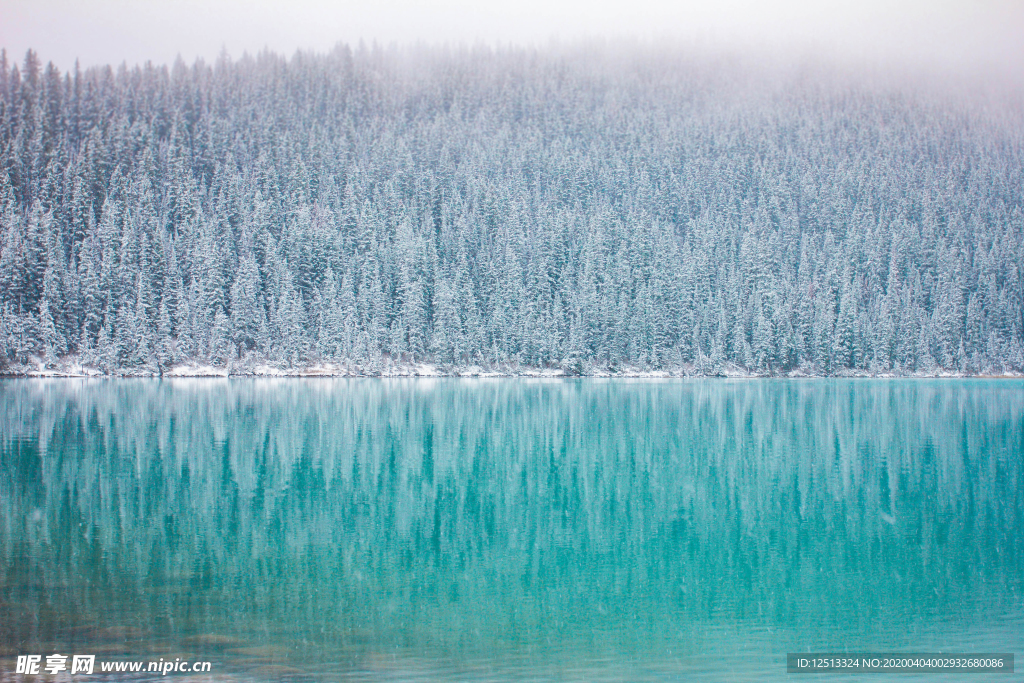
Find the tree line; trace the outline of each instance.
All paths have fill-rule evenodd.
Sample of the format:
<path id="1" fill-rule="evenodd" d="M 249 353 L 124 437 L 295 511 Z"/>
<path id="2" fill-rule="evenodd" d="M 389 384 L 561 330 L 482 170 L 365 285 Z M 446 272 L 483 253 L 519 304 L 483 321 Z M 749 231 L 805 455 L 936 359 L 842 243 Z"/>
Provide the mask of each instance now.
<path id="1" fill-rule="evenodd" d="M 341 47 L 326 54 L 265 52 L 236 60 L 61 71 L 29 51 L 19 64 L 0 56 L 0 371 L 79 364 L 111 373 L 156 374 L 181 363 L 220 366 L 243 372 L 263 363 L 288 368 L 333 363 L 371 370 L 384 362 L 561 368 L 570 374 L 625 366 L 714 374 L 731 365 L 759 373 L 935 372 L 994 373 L 1024 371 L 1024 122 L 1020 106 L 819 69 L 763 69 L 705 56 L 656 50 Z"/>

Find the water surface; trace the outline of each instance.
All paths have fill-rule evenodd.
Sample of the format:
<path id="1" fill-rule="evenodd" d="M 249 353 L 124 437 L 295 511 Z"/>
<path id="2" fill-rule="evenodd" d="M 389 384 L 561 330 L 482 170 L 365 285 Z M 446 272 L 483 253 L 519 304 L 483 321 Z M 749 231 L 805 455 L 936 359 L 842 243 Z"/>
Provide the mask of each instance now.
<path id="1" fill-rule="evenodd" d="M 0 679 L 12 681 L 16 654 L 88 653 L 100 659 L 200 658 L 211 662 L 215 680 L 781 680 L 788 651 L 842 650 L 1024 652 L 1024 383 L 1010 380 L 607 381 L 603 380 L 182 380 L 19 380 L 0 383 Z"/>

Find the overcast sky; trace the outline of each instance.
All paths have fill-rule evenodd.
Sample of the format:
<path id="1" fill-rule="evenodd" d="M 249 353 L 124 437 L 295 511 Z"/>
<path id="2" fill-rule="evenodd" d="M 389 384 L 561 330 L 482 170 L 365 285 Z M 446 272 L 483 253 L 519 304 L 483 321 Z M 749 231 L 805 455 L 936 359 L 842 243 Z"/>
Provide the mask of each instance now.
<path id="1" fill-rule="evenodd" d="M 10 59 L 20 61 L 27 47 L 66 70 L 78 59 L 83 66 L 110 63 L 171 63 L 179 54 L 189 63 L 199 56 L 211 61 L 224 49 L 235 58 L 267 48 L 290 55 L 299 49 L 327 50 L 339 43 L 479 43 L 544 44 L 554 39 L 567 43 L 583 38 L 631 38 L 776 51 L 886 64 L 931 65 L 941 69 L 978 68 L 1013 73 L 1024 73 L 1024 0 L 675 0 L 511 0 L 507 2 L 458 0 L 291 0 L 0 0 L 0 47 L 6 48 Z"/>

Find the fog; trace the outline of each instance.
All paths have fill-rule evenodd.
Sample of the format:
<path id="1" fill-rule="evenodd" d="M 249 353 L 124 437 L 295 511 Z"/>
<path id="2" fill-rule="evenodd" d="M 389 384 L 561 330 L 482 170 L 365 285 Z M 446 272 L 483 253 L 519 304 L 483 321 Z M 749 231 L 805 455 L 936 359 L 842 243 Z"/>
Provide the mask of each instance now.
<path id="1" fill-rule="evenodd" d="M 624 2 L 612 0 L 519 0 L 515 3 L 467 0 L 384 0 L 377 2 L 302 0 L 286 3 L 273 0 L 0 0 L 0 47 L 6 48 L 10 59 L 19 60 L 29 47 L 62 69 L 99 64 L 172 63 L 179 55 L 188 63 L 199 57 L 211 62 L 224 52 L 235 58 L 267 48 L 286 55 L 298 50 L 328 50 L 338 43 L 391 43 L 543 45 L 601 39 L 629 39 L 724 50 L 889 67 L 929 68 L 943 73 L 1013 75 L 1024 67 L 1024 0 L 783 0 L 775 2 L 725 0 L 718 2 L 643 0 Z"/>

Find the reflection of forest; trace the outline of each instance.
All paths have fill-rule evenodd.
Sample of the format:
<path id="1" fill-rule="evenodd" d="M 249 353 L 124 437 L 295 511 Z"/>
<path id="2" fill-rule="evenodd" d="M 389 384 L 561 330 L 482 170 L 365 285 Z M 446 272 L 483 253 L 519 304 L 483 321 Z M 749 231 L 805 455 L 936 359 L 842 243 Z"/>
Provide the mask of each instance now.
<path id="1" fill-rule="evenodd" d="M 0 382 L 0 575 L 14 606 L 28 603 L 82 620 L 102 612 L 148 628 L 246 628 L 340 634 L 364 627 L 411 645 L 422 637 L 454 645 L 468 633 L 514 645 L 556 633 L 562 638 L 610 639 L 624 647 L 724 623 L 869 633 L 877 626 L 927 614 L 965 617 L 1010 603 L 1022 590 L 1024 507 L 1024 395 L 1013 381 L 752 381 L 640 382 L 612 381 L 149 380 L 91 382 Z M 47 623 L 5 618 L 8 639 L 43 638 Z"/>

